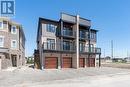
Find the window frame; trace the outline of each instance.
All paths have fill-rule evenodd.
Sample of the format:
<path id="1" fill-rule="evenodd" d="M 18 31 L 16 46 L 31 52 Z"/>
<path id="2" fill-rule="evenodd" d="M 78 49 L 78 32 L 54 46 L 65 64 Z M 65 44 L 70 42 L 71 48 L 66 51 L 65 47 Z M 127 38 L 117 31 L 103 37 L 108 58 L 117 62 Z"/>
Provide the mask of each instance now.
<path id="1" fill-rule="evenodd" d="M 0 28 L 1 29 L 3 29 L 3 21 L 0 21 L 2 24 Z"/>
<path id="2" fill-rule="evenodd" d="M 12 27 L 11 25 L 11 33 L 13 34 L 17 34 L 17 26 L 13 25 Z M 13 32 L 13 27 L 15 27 L 15 32 Z"/>
<path id="3" fill-rule="evenodd" d="M 11 40 L 11 48 L 16 49 L 17 48 L 17 40 Z M 13 41 L 15 41 L 16 43 L 14 44 L 16 44 L 15 48 L 13 45 Z"/>
<path id="4" fill-rule="evenodd" d="M 56 33 L 56 28 L 57 26 L 53 24 L 46 24 L 46 30 L 47 32 Z"/>
<path id="5" fill-rule="evenodd" d="M 2 38 L 3 39 L 2 45 L 0 44 L 0 47 L 4 47 L 4 36 L 0 36 L 0 38 Z M 1 43 L 1 42 L 0 43 Z"/>
<path id="6" fill-rule="evenodd" d="M 71 47 L 72 42 L 68 41 L 64 40 L 66 41 L 63 41 L 63 50 L 67 51 L 72 50 Z"/>
<path id="7" fill-rule="evenodd" d="M 51 50 L 55 50 L 56 49 L 55 44 L 55 39 L 53 39 L 47 38 L 47 49 Z"/>

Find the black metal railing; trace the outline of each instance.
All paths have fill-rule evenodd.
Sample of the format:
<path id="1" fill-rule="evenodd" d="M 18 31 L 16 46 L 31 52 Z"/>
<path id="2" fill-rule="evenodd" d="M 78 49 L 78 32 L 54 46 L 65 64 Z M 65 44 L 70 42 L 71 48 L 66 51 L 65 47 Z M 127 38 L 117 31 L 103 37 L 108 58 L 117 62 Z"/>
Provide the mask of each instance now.
<path id="1" fill-rule="evenodd" d="M 65 51 L 72 52 L 76 52 L 76 46 L 75 45 L 71 43 L 70 45 L 65 46 L 62 41 L 62 43 L 50 43 L 44 42 L 43 45 L 43 50 L 47 50 L 56 51 Z M 88 48 L 90 47 L 81 47 L 83 48 L 79 48 L 79 52 L 82 53 L 101 53 L 101 48 L 93 47 Z"/>
<path id="2" fill-rule="evenodd" d="M 71 30 L 63 30 L 62 33 L 63 31 L 63 36 L 73 36 L 73 31 Z"/>
<path id="3" fill-rule="evenodd" d="M 93 47 L 88 48 L 90 47 L 84 47 L 84 51 L 81 52 L 93 53 L 101 53 L 101 48 Z"/>

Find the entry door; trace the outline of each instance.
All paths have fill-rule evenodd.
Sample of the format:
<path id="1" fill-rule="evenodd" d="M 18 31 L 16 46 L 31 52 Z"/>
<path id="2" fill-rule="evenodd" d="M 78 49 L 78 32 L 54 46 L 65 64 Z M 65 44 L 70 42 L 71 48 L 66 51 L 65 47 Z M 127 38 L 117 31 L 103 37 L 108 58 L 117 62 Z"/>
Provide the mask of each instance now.
<path id="1" fill-rule="evenodd" d="M 13 55 L 11 56 L 12 58 L 12 66 L 15 67 L 17 66 L 17 55 Z"/>

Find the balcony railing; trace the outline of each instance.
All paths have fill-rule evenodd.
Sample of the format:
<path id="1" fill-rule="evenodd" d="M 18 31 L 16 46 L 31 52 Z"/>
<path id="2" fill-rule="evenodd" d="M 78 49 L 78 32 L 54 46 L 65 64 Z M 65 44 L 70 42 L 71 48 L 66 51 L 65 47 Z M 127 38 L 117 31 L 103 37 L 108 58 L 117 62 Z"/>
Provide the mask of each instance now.
<path id="1" fill-rule="evenodd" d="M 101 48 L 93 47 L 88 48 L 90 47 L 83 47 L 85 48 L 81 51 L 79 52 L 83 52 L 92 53 L 101 53 Z"/>
<path id="2" fill-rule="evenodd" d="M 64 36 L 73 37 L 74 35 L 73 31 L 71 30 L 62 30 L 62 36 Z"/>
<path id="3" fill-rule="evenodd" d="M 76 52 L 76 46 L 73 44 L 72 44 L 69 46 L 64 46 L 63 43 L 48 43 L 44 42 L 43 45 L 43 50 L 52 51 L 59 51 L 72 52 Z M 86 47 L 82 47 L 84 48 L 80 48 L 79 51 L 81 53 L 101 53 L 101 48 L 91 47 L 92 48 Z"/>

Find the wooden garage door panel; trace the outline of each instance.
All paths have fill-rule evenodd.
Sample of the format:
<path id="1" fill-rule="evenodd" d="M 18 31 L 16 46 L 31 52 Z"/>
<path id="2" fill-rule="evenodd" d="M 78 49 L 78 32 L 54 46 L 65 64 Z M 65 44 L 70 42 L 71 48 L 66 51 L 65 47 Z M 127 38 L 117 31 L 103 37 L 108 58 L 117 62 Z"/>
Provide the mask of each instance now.
<path id="1" fill-rule="evenodd" d="M 89 60 L 87 59 L 87 65 L 86 63 L 87 67 L 95 67 L 95 58 L 90 58 Z M 89 62 L 88 61 L 90 61 L 90 65 L 89 66 Z"/>
<path id="2" fill-rule="evenodd" d="M 91 67 L 95 67 L 95 58 L 91 58 L 90 61 L 90 65 Z"/>
<path id="3" fill-rule="evenodd" d="M 49 57 L 45 58 L 45 69 L 53 69 L 57 68 L 58 62 L 57 63 L 57 58 L 53 57 L 55 58 L 47 58 Z"/>
<path id="4" fill-rule="evenodd" d="M 80 58 L 79 61 L 79 67 L 84 67 L 85 63 L 85 59 L 84 58 Z"/>
<path id="5" fill-rule="evenodd" d="M 64 57 L 62 60 L 62 68 L 72 68 L 72 58 L 70 57 Z"/>

